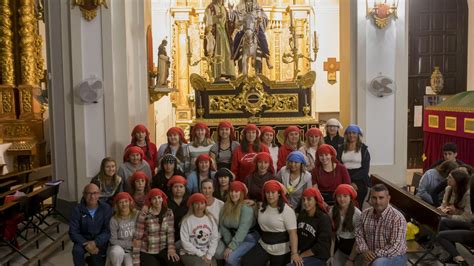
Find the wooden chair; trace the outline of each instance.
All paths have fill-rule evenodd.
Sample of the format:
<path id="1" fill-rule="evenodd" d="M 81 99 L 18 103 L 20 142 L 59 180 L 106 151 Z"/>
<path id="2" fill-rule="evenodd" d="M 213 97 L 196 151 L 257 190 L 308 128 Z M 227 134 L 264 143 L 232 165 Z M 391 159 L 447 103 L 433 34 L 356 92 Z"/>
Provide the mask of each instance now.
<path id="1" fill-rule="evenodd" d="M 416 194 L 422 177 L 423 173 L 419 172 L 414 172 L 413 175 L 412 180 L 410 185 L 407 185 L 407 187 L 408 191 L 413 193 L 414 194 Z M 413 189 L 413 192 L 412 191 Z"/>

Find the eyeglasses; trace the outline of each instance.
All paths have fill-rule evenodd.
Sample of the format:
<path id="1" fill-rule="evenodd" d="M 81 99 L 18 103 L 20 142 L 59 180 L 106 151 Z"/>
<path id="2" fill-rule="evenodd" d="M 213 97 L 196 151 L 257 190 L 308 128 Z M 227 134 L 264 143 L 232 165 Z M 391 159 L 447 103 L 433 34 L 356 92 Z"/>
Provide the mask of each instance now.
<path id="1" fill-rule="evenodd" d="M 97 196 L 101 193 L 99 192 L 84 192 L 84 195 L 87 196 Z"/>

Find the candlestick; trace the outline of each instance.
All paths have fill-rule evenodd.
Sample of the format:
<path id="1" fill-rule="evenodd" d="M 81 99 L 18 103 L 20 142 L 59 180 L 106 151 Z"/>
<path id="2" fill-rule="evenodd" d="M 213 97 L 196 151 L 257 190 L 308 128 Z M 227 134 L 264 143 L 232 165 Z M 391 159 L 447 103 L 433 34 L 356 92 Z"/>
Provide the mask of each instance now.
<path id="1" fill-rule="evenodd" d="M 190 36 L 187 36 L 187 45 L 188 55 L 191 55 L 191 49 Z"/>
<path id="2" fill-rule="evenodd" d="M 294 26 L 293 17 L 293 13 L 290 9 L 289 14 L 290 12 L 290 26 L 293 27 Z"/>

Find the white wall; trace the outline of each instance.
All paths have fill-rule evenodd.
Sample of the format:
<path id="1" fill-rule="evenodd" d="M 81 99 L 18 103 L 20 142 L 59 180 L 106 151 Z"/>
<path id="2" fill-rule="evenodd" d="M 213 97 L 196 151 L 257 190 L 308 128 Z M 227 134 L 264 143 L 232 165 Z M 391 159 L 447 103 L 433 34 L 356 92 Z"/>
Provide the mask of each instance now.
<path id="1" fill-rule="evenodd" d="M 327 73 L 323 67 L 323 62 L 327 61 L 327 57 L 335 57 L 339 62 L 340 58 L 339 51 L 340 51 L 339 38 L 339 34 L 340 30 L 339 25 L 339 0 L 322 0 L 320 1 L 314 1 L 315 20 L 313 24 L 319 36 L 319 51 L 317 61 L 312 64 L 312 69 L 316 71 L 317 77 L 313 91 L 316 91 L 315 96 L 313 96 L 313 109 L 317 112 L 339 112 L 339 103 L 340 79 L 339 70 L 337 73 L 337 83 L 332 85 L 327 82 Z"/>
<path id="2" fill-rule="evenodd" d="M 101 9 L 94 20 L 88 22 L 83 19 L 78 7 L 71 10 L 68 0 L 48 0 L 47 4 L 48 20 L 48 69 L 50 73 L 50 109 L 52 140 L 52 159 L 54 167 L 54 176 L 58 179 L 65 179 L 65 184 L 61 186 L 60 198 L 67 200 L 78 200 L 81 196 L 82 189 L 99 170 L 101 159 L 106 156 L 112 156 L 120 164 L 124 147 L 129 143 L 131 128 L 138 123 L 146 123 L 148 102 L 147 85 L 145 28 L 143 20 L 145 10 L 143 1 L 116 0 L 108 9 Z M 77 96 L 73 87 L 92 75 L 103 78 L 104 97 L 95 104 L 84 104 Z"/>
<path id="3" fill-rule="evenodd" d="M 384 29 L 377 28 L 372 21 L 366 18 L 366 8 L 365 1 L 358 2 L 357 11 L 357 68 L 353 70 L 357 72 L 357 97 L 357 123 L 361 126 L 365 134 L 364 138 L 371 154 L 371 173 L 377 173 L 400 185 L 406 183 L 405 178 L 407 143 L 407 127 L 408 67 L 408 30 L 406 1 L 400 0 L 398 10 L 398 19 L 393 21 Z M 373 96 L 368 90 L 368 85 L 372 79 L 379 75 L 379 73 L 394 80 L 397 87 L 395 94 L 381 98 Z"/>
<path id="4" fill-rule="evenodd" d="M 468 10 L 469 8 L 468 15 L 468 57 L 467 74 L 468 72 L 467 79 L 467 90 L 474 90 L 474 74 L 473 76 L 474 70 L 474 0 L 468 0 Z"/>
<path id="5" fill-rule="evenodd" d="M 153 45 L 154 57 L 153 55 L 154 64 L 157 65 L 157 52 L 162 40 L 166 37 L 168 38 L 167 52 L 169 56 L 171 55 L 172 37 L 172 17 L 169 11 L 173 1 L 169 0 L 152 0 L 152 25 Z M 154 103 L 155 123 L 156 137 L 154 141 L 158 145 L 167 142 L 166 131 L 175 124 L 175 112 L 170 100 L 170 96 L 166 96 Z M 169 80 L 171 81 L 171 74 L 170 72 Z"/>

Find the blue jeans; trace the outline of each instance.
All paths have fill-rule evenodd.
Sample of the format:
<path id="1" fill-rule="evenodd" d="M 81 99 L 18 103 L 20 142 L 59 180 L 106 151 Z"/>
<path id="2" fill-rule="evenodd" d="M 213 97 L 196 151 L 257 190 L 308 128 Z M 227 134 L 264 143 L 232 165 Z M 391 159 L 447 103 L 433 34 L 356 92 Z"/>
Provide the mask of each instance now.
<path id="1" fill-rule="evenodd" d="M 232 252 L 226 261 L 225 265 L 228 266 L 239 266 L 240 264 L 241 257 L 244 255 L 251 249 L 255 246 L 260 237 L 257 231 L 252 233 L 248 234 L 247 235 L 237 248 L 233 251 Z"/>
<path id="2" fill-rule="evenodd" d="M 407 259 L 406 255 L 398 255 L 400 256 L 390 257 L 380 257 L 375 259 L 371 264 L 371 266 L 395 266 L 406 265 L 407 261 Z"/>
<path id="3" fill-rule="evenodd" d="M 307 257 L 303 257 L 303 265 L 306 266 L 324 266 L 326 265 L 326 261 L 324 261 L 318 258 L 311 256 Z M 295 266 L 295 264 L 294 263 L 290 263 L 286 265 L 289 266 Z"/>

